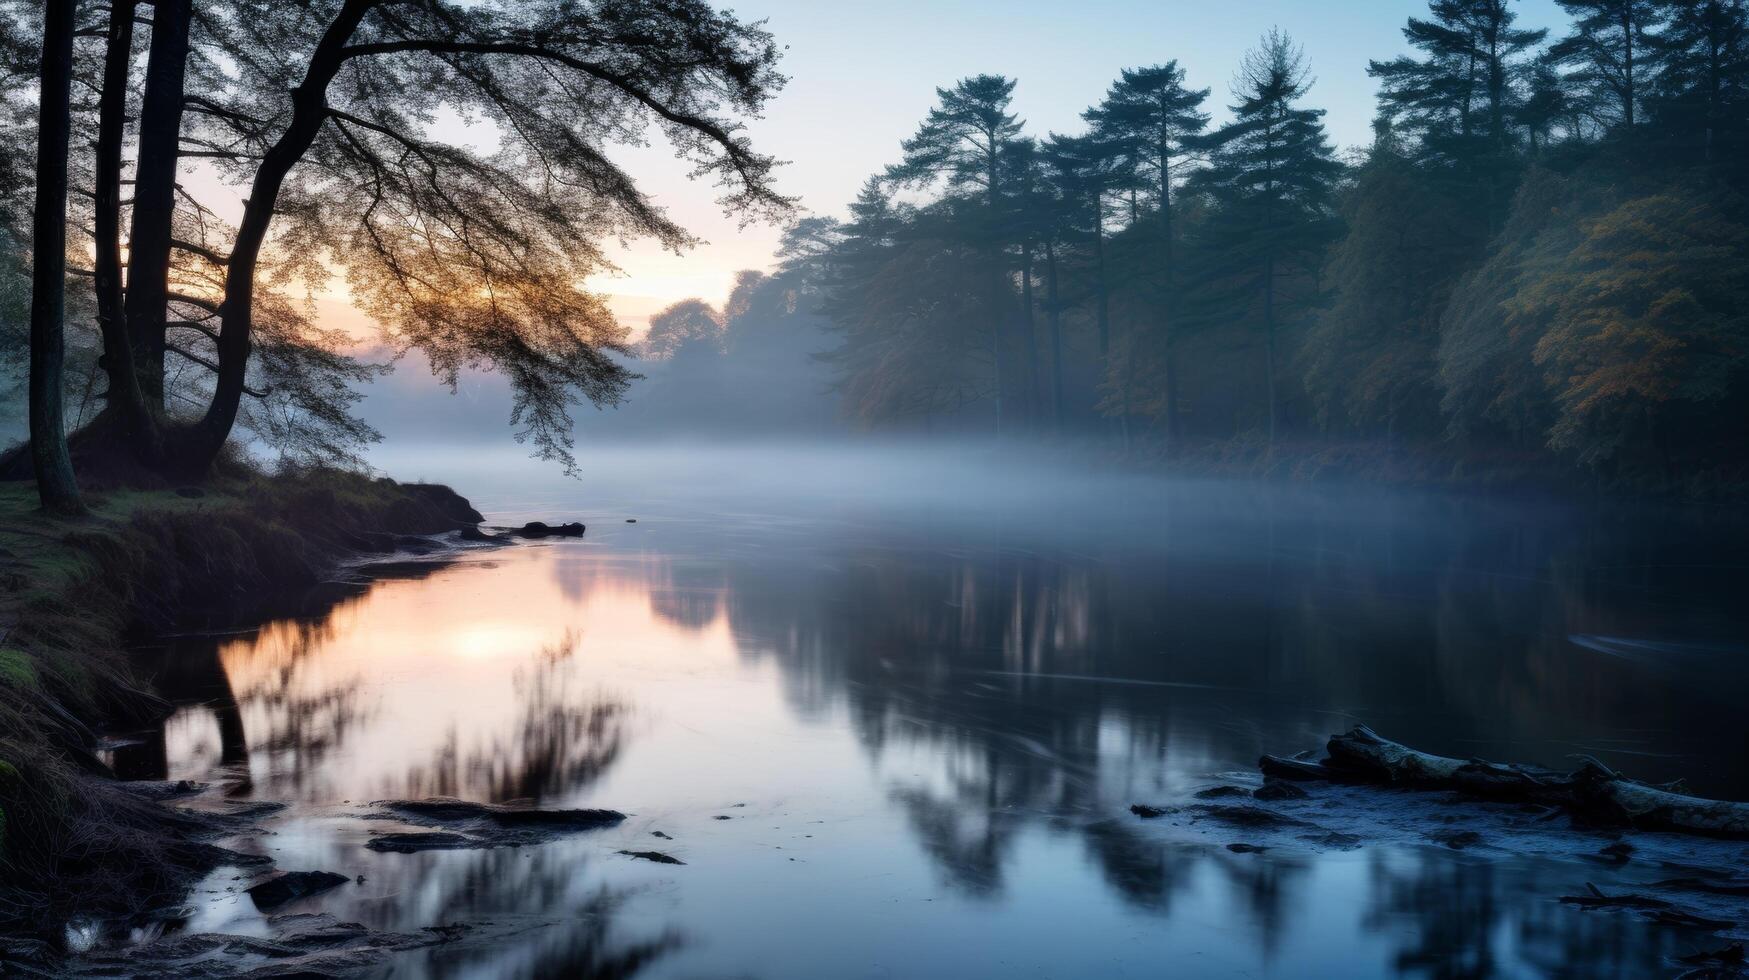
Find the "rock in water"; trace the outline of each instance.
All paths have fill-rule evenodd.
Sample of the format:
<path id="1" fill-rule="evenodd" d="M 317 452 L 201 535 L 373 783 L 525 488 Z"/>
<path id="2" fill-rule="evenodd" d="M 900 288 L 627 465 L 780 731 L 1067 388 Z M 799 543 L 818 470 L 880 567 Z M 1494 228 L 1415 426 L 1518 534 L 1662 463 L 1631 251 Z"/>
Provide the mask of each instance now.
<path id="1" fill-rule="evenodd" d="M 550 536 L 580 537 L 585 533 L 586 529 L 585 525 L 579 522 L 574 522 L 555 525 L 551 525 L 538 521 L 533 521 L 527 523 L 515 532 L 526 538 L 542 538 Z"/>
<path id="2" fill-rule="evenodd" d="M 1251 791 L 1239 786 L 1227 785 L 1222 785 L 1203 790 L 1193 794 L 1197 799 L 1215 799 L 1235 797 L 1249 797 L 1253 795 Z"/>
<path id="3" fill-rule="evenodd" d="M 430 850 L 479 849 L 530 846 L 546 843 L 563 835 L 615 826 L 625 819 L 623 812 L 601 809 L 548 809 L 480 803 L 449 798 L 431 798 L 419 800 L 387 800 L 374 802 L 373 807 L 406 822 L 447 828 L 438 832 L 388 833 L 376 836 L 365 844 L 369 849 L 401 853 Z"/>
<path id="4" fill-rule="evenodd" d="M 625 819 L 624 813 L 603 809 L 546 809 L 489 804 L 442 797 L 418 800 L 392 800 L 378 801 L 372 805 L 411 819 L 442 823 L 487 822 L 501 827 L 544 828 L 559 830 L 582 830 L 603 828 L 616 825 Z"/>
<path id="5" fill-rule="evenodd" d="M 646 860 L 657 863 L 676 865 L 682 865 L 686 864 L 681 860 L 659 851 L 645 851 L 619 850 L 619 854 L 638 859 Z"/>
<path id="6" fill-rule="evenodd" d="M 1251 793 L 1254 799 L 1269 801 L 1306 798 L 1308 794 L 1305 790 L 1294 784 L 1281 779 L 1270 778 L 1265 780 L 1264 785 Z"/>
<path id="7" fill-rule="evenodd" d="M 347 876 L 327 871 L 296 871 L 282 874 L 252 886 L 247 891 L 257 908 L 263 911 L 270 911 L 290 902 L 322 892 L 346 883 L 350 880 Z"/>
<path id="8" fill-rule="evenodd" d="M 492 843 L 457 833 L 440 831 L 436 832 L 400 832 L 380 834 L 365 843 L 366 848 L 375 851 L 407 854 L 421 851 L 481 849 L 492 847 Z"/>

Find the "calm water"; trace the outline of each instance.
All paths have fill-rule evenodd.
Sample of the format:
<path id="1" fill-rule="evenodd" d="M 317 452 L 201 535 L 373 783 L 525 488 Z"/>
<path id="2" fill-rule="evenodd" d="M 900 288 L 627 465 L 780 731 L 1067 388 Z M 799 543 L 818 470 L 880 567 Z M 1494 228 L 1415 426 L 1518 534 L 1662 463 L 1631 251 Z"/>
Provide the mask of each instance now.
<path id="1" fill-rule="evenodd" d="M 1175 802 L 1272 752 L 1297 752 L 1358 721 L 1435 752 L 1550 762 L 1586 752 L 1646 779 L 1684 777 L 1706 794 L 1749 797 L 1749 757 L 1737 708 L 1749 692 L 1742 528 L 1717 518 L 1592 512 L 1377 492 L 1296 491 L 1047 469 L 974 453 L 673 447 L 586 454 L 579 483 L 496 453 L 386 456 L 391 473 L 451 481 L 495 520 L 585 519 L 587 539 L 480 552 L 426 576 L 388 579 L 320 614 L 225 637 L 181 637 L 142 654 L 182 705 L 158 739 L 123 753 L 134 774 L 215 780 L 235 795 L 296 802 L 258 841 L 281 865 L 366 876 L 300 907 L 403 931 L 443 922 L 526 923 L 526 933 L 486 951 L 420 953 L 394 962 L 394 976 L 855 977 L 1657 976 L 1694 943 L 1626 916 L 1577 913 L 1552 900 L 1597 873 L 1573 864 L 1404 845 L 1249 855 L 1178 839 L 1126 813 L 1131 802 Z M 426 795 L 611 807 L 632 815 L 620 828 L 533 849 L 380 855 L 359 846 L 381 823 L 358 819 L 364 801 Z M 260 933 L 266 926 L 224 870 L 202 887 L 191 929 Z M 617 855 L 618 849 L 662 849 L 687 863 L 664 867 Z"/>

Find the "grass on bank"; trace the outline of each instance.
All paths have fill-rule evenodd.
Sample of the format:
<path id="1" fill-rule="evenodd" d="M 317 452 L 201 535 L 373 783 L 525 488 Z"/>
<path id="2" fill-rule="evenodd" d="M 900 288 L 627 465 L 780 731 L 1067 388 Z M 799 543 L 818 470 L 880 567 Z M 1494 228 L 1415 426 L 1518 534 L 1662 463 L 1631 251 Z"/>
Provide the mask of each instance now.
<path id="1" fill-rule="evenodd" d="M 88 516 L 66 520 L 43 514 L 31 482 L 0 482 L 0 932 L 48 934 L 68 912 L 128 912 L 169 900 L 214 854 L 176 814 L 119 791 L 92 753 L 94 729 L 144 727 L 166 708 L 133 677 L 122 650 L 129 632 L 163 629 L 200 610 L 240 614 L 269 595 L 318 583 L 339 559 L 355 552 L 386 549 L 385 536 L 443 532 L 481 519 L 463 499 L 443 487 L 399 483 L 345 471 L 299 470 L 273 474 L 233 470 L 196 487 L 87 491 Z"/>

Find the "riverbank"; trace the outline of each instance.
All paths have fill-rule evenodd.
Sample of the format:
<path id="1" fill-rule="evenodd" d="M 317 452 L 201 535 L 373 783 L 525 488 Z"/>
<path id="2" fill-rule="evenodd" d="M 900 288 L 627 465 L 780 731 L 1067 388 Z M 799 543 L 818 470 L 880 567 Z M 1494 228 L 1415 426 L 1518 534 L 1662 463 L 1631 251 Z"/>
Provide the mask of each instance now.
<path id="1" fill-rule="evenodd" d="M 126 788 L 116 782 L 96 756 L 96 731 L 141 727 L 161 717 L 167 707 L 130 670 L 123 653 L 130 638 L 176 624 L 234 622 L 260 613 L 272 597 L 318 585 L 350 556 L 398 551 L 419 536 L 477 527 L 482 516 L 454 491 L 435 484 L 403 484 L 342 471 L 304 470 L 274 475 L 235 470 L 196 487 L 90 493 L 91 516 L 70 522 L 41 515 L 30 483 L 0 483 L 0 694 L 0 847 L 5 875 L 0 884 L 0 934 L 46 936 L 71 913 L 127 915 L 173 899 L 185 883 L 226 856 L 206 840 L 219 828 L 162 807 L 159 799 L 176 787 Z"/>

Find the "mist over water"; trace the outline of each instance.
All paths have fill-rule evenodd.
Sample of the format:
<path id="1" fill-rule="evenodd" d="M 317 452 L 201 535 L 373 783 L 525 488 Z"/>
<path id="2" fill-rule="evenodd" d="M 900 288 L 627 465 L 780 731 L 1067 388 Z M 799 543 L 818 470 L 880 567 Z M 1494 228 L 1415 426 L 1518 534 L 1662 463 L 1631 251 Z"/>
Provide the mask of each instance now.
<path id="1" fill-rule="evenodd" d="M 1646 779 L 1687 777 L 1697 792 L 1749 796 L 1734 703 L 1749 689 L 1735 589 L 1743 528 L 1678 512 L 1636 515 L 1375 489 L 1295 488 L 1182 479 L 966 444 L 677 443 L 587 445 L 575 480 L 509 449 L 388 444 L 373 462 L 399 478 L 451 482 L 496 522 L 584 519 L 586 538 L 481 551 L 432 574 L 381 581 L 333 609 L 240 636 L 179 638 L 143 655 L 181 705 L 158 741 L 122 760 L 142 776 L 217 780 L 296 805 L 261 842 L 282 867 L 333 869 L 365 880 L 299 906 L 402 931 L 448 922 L 526 922 L 531 932 L 486 952 L 421 954 L 407 969 L 432 976 L 1012 976 L 1021 966 L 1048 975 L 1151 975 L 1168 962 L 1183 976 L 1393 976 L 1418 963 L 1487 962 L 1508 975 L 1560 962 L 1587 975 L 1647 976 L 1690 938 L 1631 917 L 1590 915 L 1553 903 L 1597 872 L 1582 862 L 1511 856 L 1499 860 L 1401 840 L 1353 850 L 1226 851 L 1244 832 L 1135 820 L 1129 804 L 1182 802 L 1198 789 L 1251 777 L 1261 752 L 1293 753 L 1359 721 L 1431 752 L 1550 763 L 1584 752 Z M 618 808 L 631 816 L 622 827 L 521 850 L 396 855 L 363 850 L 382 822 L 357 819 L 365 800 L 424 795 Z M 235 932 L 262 926 L 220 873 L 203 888 L 193 929 Z M 660 850 L 687 862 L 673 867 L 627 858 L 620 850 Z"/>

